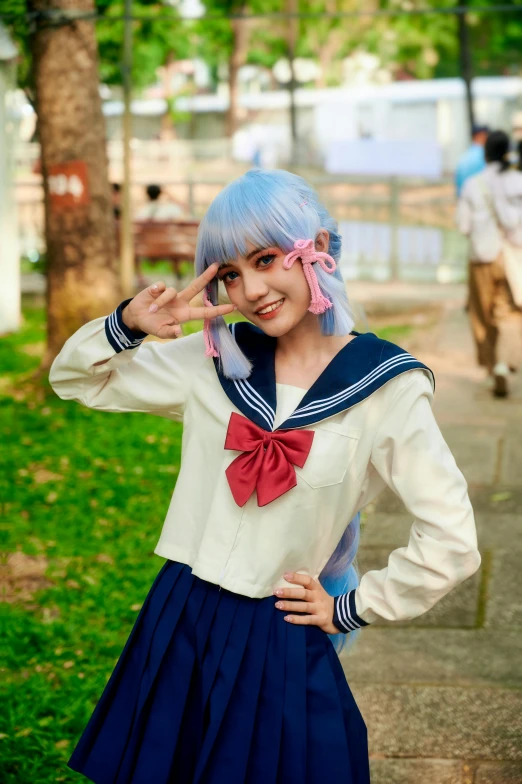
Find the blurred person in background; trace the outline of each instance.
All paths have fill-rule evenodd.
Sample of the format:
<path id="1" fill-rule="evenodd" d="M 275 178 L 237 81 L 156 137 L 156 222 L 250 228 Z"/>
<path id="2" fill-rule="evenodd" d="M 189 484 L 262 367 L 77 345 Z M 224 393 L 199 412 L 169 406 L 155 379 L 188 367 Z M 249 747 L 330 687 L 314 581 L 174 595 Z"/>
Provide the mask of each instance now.
<path id="1" fill-rule="evenodd" d="M 165 200 L 161 198 L 163 192 L 160 186 L 155 184 L 151 184 L 146 187 L 146 194 L 149 202 L 139 209 L 136 214 L 136 220 L 166 221 L 179 219 L 186 216 L 186 210 L 184 206 L 172 200 Z"/>
<path id="2" fill-rule="evenodd" d="M 456 194 L 459 198 L 466 180 L 484 170 L 486 165 L 484 150 L 489 131 L 488 125 L 474 125 L 472 132 L 472 143 L 460 159 L 457 165 L 455 175 Z"/>
<path id="3" fill-rule="evenodd" d="M 506 276 L 506 253 L 517 254 L 522 265 L 522 173 L 510 167 L 509 160 L 510 140 L 503 131 L 496 131 L 489 134 L 485 147 L 486 168 L 484 172 L 469 178 L 464 186 L 458 206 L 458 223 L 460 231 L 470 239 L 469 287 L 468 310 L 479 364 L 485 367 L 493 381 L 493 394 L 498 397 L 505 397 L 508 393 L 509 374 L 519 367 L 522 357 L 522 311 L 519 306 L 521 293 L 514 288 L 515 279 Z"/>

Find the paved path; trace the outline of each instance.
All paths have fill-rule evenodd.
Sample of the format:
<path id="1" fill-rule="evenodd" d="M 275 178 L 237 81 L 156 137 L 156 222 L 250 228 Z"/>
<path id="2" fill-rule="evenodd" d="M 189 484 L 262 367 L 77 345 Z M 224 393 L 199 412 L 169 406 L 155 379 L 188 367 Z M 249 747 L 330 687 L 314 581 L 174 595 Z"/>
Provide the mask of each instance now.
<path id="1" fill-rule="evenodd" d="M 353 652 L 342 658 L 346 675 L 368 726 L 373 784 L 522 784 L 522 378 L 518 381 L 509 400 L 493 400 L 483 382 L 483 373 L 474 365 L 472 345 L 462 304 L 463 288 L 453 287 L 442 301 L 434 326 L 416 332 L 407 347 L 434 370 L 437 379 L 436 414 L 445 437 L 467 479 L 476 516 L 482 560 L 479 572 L 452 592 L 425 615 L 407 624 L 377 623 L 364 630 Z M 390 550 L 406 544 L 411 520 L 396 497 L 387 491 L 369 508 L 359 554 L 360 572 L 385 566 Z M 354 293 L 360 301 L 378 308 L 375 288 L 357 284 Z M 388 308 L 400 308 L 402 294 L 379 289 L 379 301 Z M 422 288 L 420 299 L 412 289 L 404 302 L 408 307 L 423 300 L 427 287 Z"/>

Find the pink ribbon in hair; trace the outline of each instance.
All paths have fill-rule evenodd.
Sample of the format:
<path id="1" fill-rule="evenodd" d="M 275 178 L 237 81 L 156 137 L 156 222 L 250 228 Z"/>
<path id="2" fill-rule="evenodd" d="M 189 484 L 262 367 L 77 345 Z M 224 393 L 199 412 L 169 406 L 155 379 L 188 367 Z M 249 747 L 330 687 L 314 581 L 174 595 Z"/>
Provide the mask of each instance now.
<path id="1" fill-rule="evenodd" d="M 336 268 L 336 262 L 329 254 L 317 251 L 313 240 L 298 240 L 294 242 L 294 250 L 289 253 L 285 258 L 283 262 L 283 267 L 289 270 L 297 259 L 301 259 L 303 270 L 311 292 L 311 303 L 308 310 L 315 314 L 320 314 L 332 307 L 332 302 L 322 294 L 317 277 L 316 273 L 312 265 L 317 262 L 322 268 L 326 272 L 330 274 L 334 272 Z"/>
<path id="2" fill-rule="evenodd" d="M 205 345 L 205 356 L 210 357 L 218 357 L 219 353 L 214 342 L 211 331 L 211 319 L 205 319 L 203 329 Z M 212 307 L 213 305 L 205 291 L 203 294 L 203 301 L 205 306 Z"/>

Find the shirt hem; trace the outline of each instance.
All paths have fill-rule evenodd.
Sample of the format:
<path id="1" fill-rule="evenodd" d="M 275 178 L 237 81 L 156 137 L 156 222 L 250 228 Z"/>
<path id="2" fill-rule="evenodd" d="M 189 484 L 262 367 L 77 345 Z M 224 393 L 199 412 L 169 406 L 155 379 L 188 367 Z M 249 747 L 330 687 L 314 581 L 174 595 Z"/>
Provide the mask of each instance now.
<path id="1" fill-rule="evenodd" d="M 201 579 L 219 586 L 228 591 L 251 598 L 262 599 L 273 595 L 273 591 L 276 586 L 276 583 L 260 587 L 239 579 L 224 576 L 220 578 L 219 573 L 213 568 L 209 566 L 198 562 L 197 557 L 182 548 L 164 543 L 160 543 L 154 550 L 155 554 L 168 559 L 186 564 L 192 569 L 192 573 Z"/>

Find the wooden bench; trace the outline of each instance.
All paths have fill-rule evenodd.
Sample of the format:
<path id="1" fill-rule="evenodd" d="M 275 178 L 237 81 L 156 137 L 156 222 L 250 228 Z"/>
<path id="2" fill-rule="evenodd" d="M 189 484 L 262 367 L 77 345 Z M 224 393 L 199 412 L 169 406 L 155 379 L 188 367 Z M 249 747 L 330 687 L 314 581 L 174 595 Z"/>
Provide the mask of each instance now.
<path id="1" fill-rule="evenodd" d="M 153 221 L 149 220 L 133 221 L 134 256 L 139 286 L 146 286 L 141 264 L 146 261 L 152 265 L 166 260 L 171 263 L 174 276 L 180 279 L 180 267 L 183 262 L 194 263 L 199 219 L 177 219 L 166 221 Z M 116 220 L 117 243 L 119 249 L 120 243 L 120 222 Z"/>
<path id="2" fill-rule="evenodd" d="M 173 273 L 176 278 L 180 278 L 180 267 L 183 262 L 194 263 L 196 250 L 197 233 L 199 226 L 199 221 L 195 219 L 176 220 L 169 221 L 133 221 L 134 249 L 137 276 L 141 286 L 145 284 L 142 268 L 142 262 L 146 261 L 152 264 L 168 260 L 172 266 Z"/>

